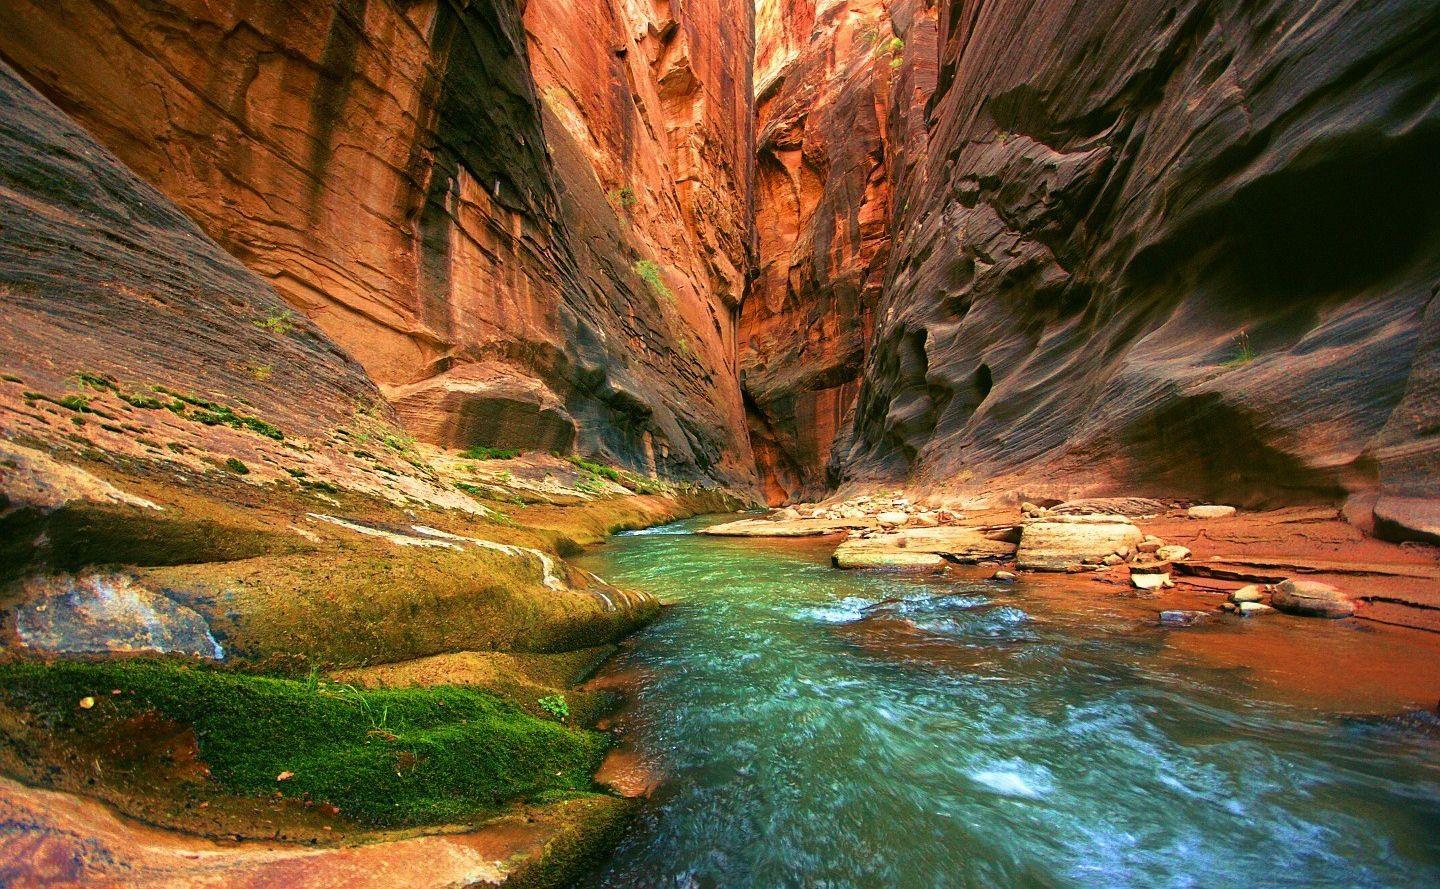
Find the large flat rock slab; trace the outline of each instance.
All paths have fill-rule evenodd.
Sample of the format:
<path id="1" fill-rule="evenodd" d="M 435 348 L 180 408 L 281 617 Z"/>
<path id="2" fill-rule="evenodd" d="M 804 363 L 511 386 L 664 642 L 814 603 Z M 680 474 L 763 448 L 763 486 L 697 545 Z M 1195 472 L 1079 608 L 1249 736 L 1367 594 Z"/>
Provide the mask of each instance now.
<path id="1" fill-rule="evenodd" d="M 1122 516 L 1060 516 L 1058 518 L 1024 523 L 1017 553 L 1017 566 L 1023 569 L 1061 571 L 1087 563 L 1099 563 L 1112 554 L 1126 556 L 1143 540 L 1143 533 Z"/>
<path id="2" fill-rule="evenodd" d="M 875 568 L 918 569 L 943 567 L 947 563 L 973 563 L 989 560 L 1005 560 L 1014 556 L 1017 546 L 1008 539 L 1012 532 L 1007 528 L 996 529 L 971 527 L 942 526 L 910 529 L 903 532 L 847 540 L 838 547 L 832 559 L 835 566 L 844 569 Z"/>

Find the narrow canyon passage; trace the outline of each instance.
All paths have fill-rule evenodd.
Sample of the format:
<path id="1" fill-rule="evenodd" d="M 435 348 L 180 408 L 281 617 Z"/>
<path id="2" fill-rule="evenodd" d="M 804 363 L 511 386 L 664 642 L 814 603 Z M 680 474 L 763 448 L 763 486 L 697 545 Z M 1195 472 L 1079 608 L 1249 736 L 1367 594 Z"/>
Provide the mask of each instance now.
<path id="1" fill-rule="evenodd" d="M 807 542 L 734 540 L 693 535 L 696 520 L 621 536 L 582 560 L 586 567 L 674 602 L 667 614 L 635 637 L 615 669 L 639 687 L 636 707 L 622 719 L 627 743 L 661 783 L 596 886 L 1037 886 L 1422 885 L 1440 878 L 1440 721 L 1344 716 L 1397 705 L 1409 690 L 1383 682 L 1334 694 L 1350 655 L 1404 663 L 1405 649 L 1355 639 L 1349 631 L 1321 632 L 1330 654 L 1315 657 L 1313 630 L 1257 625 L 1242 643 L 1314 672 L 1300 684 L 1276 663 L 1248 669 L 1222 664 L 1181 630 L 1173 635 L 1117 600 L 1058 596 L 1037 584 L 1006 585 L 980 579 L 941 581 L 837 571 L 827 565 L 830 547 Z"/>
<path id="2" fill-rule="evenodd" d="M 0 0 L 0 887 L 706 887 L 1440 885 L 1440 4 L 1433 0 Z"/>

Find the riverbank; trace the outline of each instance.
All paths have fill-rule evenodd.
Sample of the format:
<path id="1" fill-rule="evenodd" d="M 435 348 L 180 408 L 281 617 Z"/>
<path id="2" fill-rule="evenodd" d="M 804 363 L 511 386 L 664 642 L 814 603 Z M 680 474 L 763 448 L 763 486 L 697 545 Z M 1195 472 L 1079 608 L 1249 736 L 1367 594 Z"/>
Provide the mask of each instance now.
<path id="1" fill-rule="evenodd" d="M 556 886 L 607 845 L 634 805 L 592 783 L 609 742 L 593 726 L 614 700 L 574 689 L 625 635 L 658 613 L 658 601 L 573 568 L 565 559 L 611 532 L 743 505 L 728 492 L 663 482 L 577 458 L 481 451 L 466 455 L 424 447 L 363 413 L 325 439 L 299 439 L 237 410 L 195 398 L 134 393 L 97 376 L 75 398 L 30 391 L 14 379 L 0 384 L 4 645 L 0 661 L 0 807 L 18 829 L 0 832 L 5 884 L 43 879 L 52 885 L 141 878 L 182 882 L 263 874 L 318 885 L 391 885 L 416 879 Z M 76 832 L 77 816 L 105 828 Z"/>

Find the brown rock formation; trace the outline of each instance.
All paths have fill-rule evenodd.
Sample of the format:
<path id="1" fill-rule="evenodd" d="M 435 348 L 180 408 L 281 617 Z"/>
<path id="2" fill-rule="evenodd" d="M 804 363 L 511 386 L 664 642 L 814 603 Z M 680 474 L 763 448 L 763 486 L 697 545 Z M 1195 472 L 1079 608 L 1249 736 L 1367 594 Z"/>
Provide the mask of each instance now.
<path id="1" fill-rule="evenodd" d="M 830 457 L 844 480 L 908 479 L 930 486 L 1049 489 L 1059 496 L 1106 492 L 1176 494 L 1248 504 L 1353 498 L 1351 514 L 1364 521 L 1373 502 L 1380 530 L 1397 535 L 1436 533 L 1437 415 L 1434 326 L 1440 226 L 1433 202 L 1440 137 L 1440 72 L 1431 62 L 1440 16 L 1430 4 L 1278 1 L 1262 3 L 1002 2 L 889 5 L 890 26 L 905 45 L 890 85 L 883 139 L 894 239 L 850 441 L 843 433 Z M 833 291 L 820 288 L 784 314 L 795 328 L 848 324 L 856 312 L 825 306 Z M 765 385 L 747 372 L 746 390 L 772 404 L 803 403 L 814 387 L 804 381 Z M 800 57 L 846 58 L 846 28 L 818 26 Z M 759 195 L 763 263 L 776 256 L 764 231 L 781 204 L 767 185 L 763 137 Z M 786 16 L 761 15 L 761 63 L 778 64 L 769 46 L 806 30 L 780 27 Z M 860 129 L 848 120 L 806 139 L 840 153 Z M 814 478 L 826 456 L 783 444 L 778 450 L 811 460 L 793 474 Z M 756 306 L 741 336 L 767 329 Z M 803 16 L 810 4 L 797 0 L 781 5 Z"/>
<path id="2" fill-rule="evenodd" d="M 0 326 L 0 364 L 29 391 L 60 393 L 73 386 L 76 372 L 113 375 L 131 386 L 155 384 L 256 415 L 290 433 L 315 434 L 349 421 L 358 409 L 390 416 L 372 380 L 305 317 L 289 311 L 276 292 L 215 244 L 161 194 L 150 188 L 9 68 L 0 63 L 0 269 L 0 300 L 5 320 Z"/>
<path id="3" fill-rule="evenodd" d="M 871 313 L 879 295 L 888 253 L 888 187 L 885 151 L 885 104 L 897 49 L 883 2 L 874 0 L 830 4 L 818 14 L 809 0 L 766 0 L 759 4 L 756 73 L 758 132 L 756 223 L 760 270 L 742 313 L 741 375 L 749 412 L 750 433 L 767 498 L 772 502 L 817 496 L 826 489 L 824 466 L 837 432 L 848 422 L 871 332 Z"/>
<path id="4" fill-rule="evenodd" d="M 743 483 L 751 473 L 733 364 L 734 319 L 748 264 L 750 18 L 713 2 L 687 3 L 683 10 L 604 1 L 459 4 L 445 0 L 316 0 L 238 4 L 14 0 L 0 5 L 0 52 L 27 77 L 352 355 L 392 394 L 402 419 L 437 443 L 565 446 L 574 437 L 582 450 L 635 466 Z M 528 411 L 549 417 L 533 440 L 469 418 L 502 416 L 512 409 L 516 376 L 533 396 Z M 537 90 L 526 45 L 527 27 L 536 55 Z"/>

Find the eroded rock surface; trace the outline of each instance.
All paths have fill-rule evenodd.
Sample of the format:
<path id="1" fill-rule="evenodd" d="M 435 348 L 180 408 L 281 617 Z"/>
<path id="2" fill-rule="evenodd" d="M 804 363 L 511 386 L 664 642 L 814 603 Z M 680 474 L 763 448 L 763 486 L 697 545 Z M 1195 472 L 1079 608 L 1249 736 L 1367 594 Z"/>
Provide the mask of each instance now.
<path id="1" fill-rule="evenodd" d="M 817 109 L 781 143 L 762 140 L 758 218 L 780 220 L 797 192 L 817 208 L 778 249 L 760 241 L 766 271 L 742 335 L 764 345 L 745 386 L 774 431 L 789 405 L 810 411 L 789 424 L 808 430 L 816 386 L 802 373 L 777 374 L 775 358 L 803 354 L 775 335 L 758 303 L 768 300 L 802 339 L 822 329 L 833 345 L 788 363 L 822 374 L 835 353 L 864 354 L 855 419 L 828 453 L 775 438 L 799 480 L 820 478 L 827 460 L 842 482 L 913 478 L 918 485 L 1049 488 L 1060 497 L 1103 494 L 1182 496 L 1253 506 L 1351 498 L 1362 521 L 1377 494 L 1377 528 L 1392 537 L 1435 536 L 1438 433 L 1435 285 L 1440 221 L 1428 196 L 1440 190 L 1433 158 L 1440 149 L 1439 75 L 1429 51 L 1440 21 L 1434 4 L 1337 2 L 979 2 L 887 4 L 878 27 L 904 44 L 871 75 L 889 81 L 883 92 L 846 77 L 854 31 L 873 11 L 867 2 L 831 3 L 806 39 L 810 2 L 791 0 L 761 23 L 760 47 L 800 40 L 795 58 L 822 57 L 841 74 L 813 91 Z M 808 263 L 792 267 L 787 244 L 845 227 L 862 207 L 879 206 L 890 256 L 877 299 L 847 301 L 806 285 Z M 780 143 L 799 161 L 866 156 L 883 181 L 855 178 L 837 206 L 824 187 L 769 189 L 764 166 Z M 865 291 L 873 266 L 818 249 L 839 293 Z M 828 116 L 835 95 L 882 103 L 877 115 Z M 855 384 L 852 363 L 823 385 Z M 774 49 L 759 64 L 778 68 L 787 56 Z M 869 317 L 874 335 L 852 332 Z M 830 172 L 838 190 L 846 165 Z M 869 242 L 852 234 L 848 251 Z"/>
<path id="2" fill-rule="evenodd" d="M 319 0 L 296 3 L 53 3 L 24 0 L 0 6 L 0 49 L 13 65 L 285 299 L 230 308 L 271 327 L 291 324 L 281 311 L 308 317 L 392 395 L 415 433 L 437 443 L 567 449 L 573 439 L 584 452 L 639 469 L 745 485 L 752 473 L 734 364 L 735 322 L 749 264 L 751 14 L 714 0 L 673 5 L 596 0 L 479 3 Z M 127 350 L 156 339 L 203 342 L 206 334 L 170 317 L 145 325 L 156 306 L 144 302 L 160 275 L 151 270 L 64 308 L 133 334 L 105 341 Z M 277 355 L 263 327 L 211 363 L 208 374 L 251 362 L 278 382 L 319 368 L 312 356 Z M 35 194 L 24 212 L 35 218 L 4 231 L 13 243 L 38 243 L 51 195 Z M 54 336 L 56 306 L 28 307 L 14 328 Z M 32 138 L 23 150 L 84 171 L 92 165 L 85 151 L 60 152 Z M 132 227 L 123 240 L 182 257 L 183 246 Z M 90 275 L 88 265 L 63 252 L 51 258 L 57 275 Z M 355 397 L 309 400 L 316 412 L 353 411 Z M 535 398 L 515 399 L 515 388 L 482 381 L 516 377 Z M 142 219 L 165 202 L 131 203 Z M 25 171 L 29 160 L 6 160 L 7 172 Z M 208 292 L 238 291 L 219 280 Z"/>

